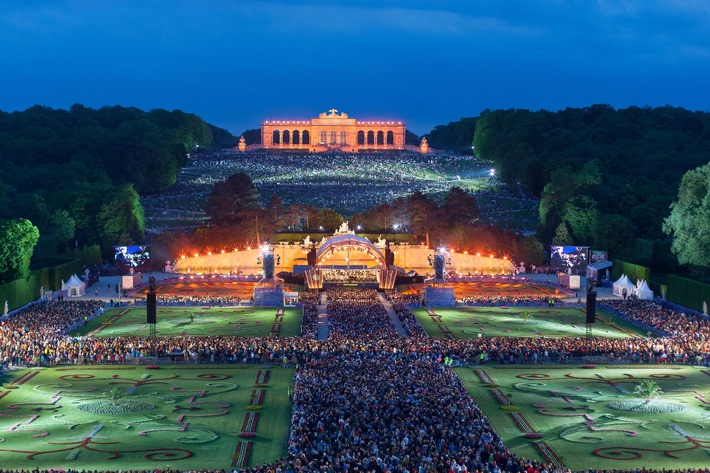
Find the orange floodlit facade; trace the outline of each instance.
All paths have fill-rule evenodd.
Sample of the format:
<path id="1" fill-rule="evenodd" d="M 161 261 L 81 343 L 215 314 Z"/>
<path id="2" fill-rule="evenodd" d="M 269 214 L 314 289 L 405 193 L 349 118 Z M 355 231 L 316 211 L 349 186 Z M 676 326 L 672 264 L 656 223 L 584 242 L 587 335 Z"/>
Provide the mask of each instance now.
<path id="1" fill-rule="evenodd" d="M 360 121 L 334 109 L 309 120 L 268 120 L 262 121 L 261 132 L 261 147 L 267 149 L 296 150 L 305 150 L 311 152 L 322 152 L 330 150 L 340 150 L 350 152 L 401 150 L 405 149 L 405 123 L 401 121 Z"/>

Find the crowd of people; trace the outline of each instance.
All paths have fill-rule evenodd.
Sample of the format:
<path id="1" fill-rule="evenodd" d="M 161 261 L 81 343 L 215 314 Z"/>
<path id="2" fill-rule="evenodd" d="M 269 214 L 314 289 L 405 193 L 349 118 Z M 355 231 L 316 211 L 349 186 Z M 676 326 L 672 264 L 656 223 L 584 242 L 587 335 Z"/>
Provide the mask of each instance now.
<path id="1" fill-rule="evenodd" d="M 469 156 L 451 155 L 444 156 L 401 154 L 386 155 L 348 154 L 240 154 L 237 160 L 234 155 L 208 155 L 194 155 L 180 172 L 177 185 L 170 192 L 147 197 L 142 200 L 149 221 L 153 222 L 156 230 L 178 225 L 198 225 L 205 222 L 205 215 L 198 206 L 186 209 L 185 202 L 194 202 L 194 195 L 206 195 L 214 184 L 237 172 L 245 172 L 251 177 L 265 204 L 276 194 L 280 196 L 286 205 L 297 202 L 320 208 L 330 208 L 344 215 L 361 212 L 393 199 L 407 196 L 416 190 L 429 194 L 446 192 L 454 185 L 473 193 L 480 202 L 481 220 L 503 222 L 512 228 L 528 229 L 534 227 L 534 219 L 530 219 L 531 211 L 537 209 L 537 202 L 517 195 L 506 193 L 487 176 L 490 165 Z M 480 187 L 496 187 L 495 191 L 481 193 Z M 475 179 L 481 183 L 473 187 L 469 183 Z"/>
<path id="2" fill-rule="evenodd" d="M 460 301 L 463 305 L 478 306 L 550 306 L 561 305 L 565 302 L 560 298 L 552 296 L 521 296 L 499 295 L 491 295 L 489 296 L 469 296 L 463 297 Z"/>
<path id="3" fill-rule="evenodd" d="M 327 293 L 327 305 L 328 321 L 330 328 L 330 336 L 335 340 L 366 337 L 382 339 L 392 339 L 398 336 L 384 307 L 380 301 L 378 292 L 374 289 L 360 289 L 328 288 Z"/>
<path id="4" fill-rule="evenodd" d="M 547 465 L 516 458 L 500 440 L 457 376 L 443 360 L 454 359 L 466 364 L 563 362 L 575 356 L 603 355 L 641 362 L 710 364 L 710 322 L 706 317 L 679 310 L 661 302 L 635 300 L 604 301 L 608 308 L 623 314 L 630 321 L 653 327 L 659 336 L 645 339 L 527 338 L 500 337 L 457 340 L 429 338 L 410 311 L 405 299 L 389 293 L 389 299 L 409 336 L 398 336 L 375 290 L 333 289 L 326 292 L 331 336 L 325 341 L 315 337 L 267 338 L 218 336 L 161 338 L 125 337 L 77 337 L 65 332 L 74 325 L 83 323 L 105 307 L 98 301 L 43 302 L 0 320 L 0 354 L 6 363 L 25 365 L 68 363 L 118 363 L 149 355 L 171 357 L 175 360 L 232 363 L 269 363 L 284 360 L 297 367 L 293 395 L 294 404 L 287 456 L 271 465 L 249 468 L 253 473 L 310 471 L 441 472 L 457 471 L 565 473 L 559 465 Z M 320 294 L 315 291 L 304 293 L 304 333 L 313 334 Z"/>
<path id="5" fill-rule="evenodd" d="M 201 306 L 205 305 L 216 306 L 235 306 L 240 304 L 242 300 L 239 296 L 224 296 L 213 295 L 215 296 L 203 295 L 198 296 L 192 295 L 163 295 L 157 294 L 156 299 L 156 303 L 159 305 L 170 305 Z M 135 299 L 135 304 L 139 305 L 143 305 L 146 303 L 145 299 Z"/>

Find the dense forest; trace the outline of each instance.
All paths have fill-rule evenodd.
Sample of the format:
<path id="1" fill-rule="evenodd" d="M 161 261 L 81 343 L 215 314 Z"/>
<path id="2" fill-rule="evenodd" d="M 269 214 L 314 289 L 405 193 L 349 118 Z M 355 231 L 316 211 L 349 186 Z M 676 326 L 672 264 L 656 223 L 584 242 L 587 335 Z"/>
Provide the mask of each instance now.
<path id="1" fill-rule="evenodd" d="M 0 219 L 10 220 L 24 217 L 36 226 L 41 236 L 55 236 L 60 243 L 89 244 L 99 242 L 103 247 L 142 241 L 145 224 L 138 194 L 165 190 L 175 183 L 178 170 L 185 164 L 187 155 L 197 147 L 233 145 L 237 142 L 227 131 L 209 125 L 195 115 L 178 111 L 154 110 L 147 112 L 135 108 L 105 107 L 97 110 L 74 104 L 68 111 L 39 106 L 12 113 L 0 112 Z"/>
<path id="2" fill-rule="evenodd" d="M 591 245 L 618 254 L 635 246 L 635 239 L 641 238 L 655 241 L 655 250 L 646 251 L 648 257 L 659 247 L 670 244 L 662 230 L 663 219 L 670 214 L 670 204 L 677 197 L 679 183 L 686 172 L 708 162 L 710 158 L 710 114 L 672 107 L 646 108 L 632 107 L 618 110 L 606 105 L 595 105 L 590 107 L 557 111 L 533 111 L 518 109 L 485 111 L 475 119 L 474 147 L 477 156 L 494 162 L 501 180 L 514 189 L 540 199 L 540 225 L 537 236 L 545 243 Z M 457 122 L 438 132 L 443 135 L 455 136 L 454 130 L 464 126 Z"/>

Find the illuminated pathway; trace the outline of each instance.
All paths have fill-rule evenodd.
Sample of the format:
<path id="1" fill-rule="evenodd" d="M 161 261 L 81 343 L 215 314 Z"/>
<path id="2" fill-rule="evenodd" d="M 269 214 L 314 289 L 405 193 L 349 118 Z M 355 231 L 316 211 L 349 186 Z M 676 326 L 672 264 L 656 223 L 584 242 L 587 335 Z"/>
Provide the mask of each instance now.
<path id="1" fill-rule="evenodd" d="M 317 306 L 318 314 L 318 340 L 324 341 L 328 339 L 329 335 L 329 324 L 327 310 L 327 292 L 321 292 L 319 296 L 319 302 Z"/>
<path id="2" fill-rule="evenodd" d="M 389 317 L 392 324 L 397 332 L 399 336 L 407 336 L 407 332 L 399 319 L 392 305 L 386 298 L 383 293 L 378 293 L 378 296 Z"/>

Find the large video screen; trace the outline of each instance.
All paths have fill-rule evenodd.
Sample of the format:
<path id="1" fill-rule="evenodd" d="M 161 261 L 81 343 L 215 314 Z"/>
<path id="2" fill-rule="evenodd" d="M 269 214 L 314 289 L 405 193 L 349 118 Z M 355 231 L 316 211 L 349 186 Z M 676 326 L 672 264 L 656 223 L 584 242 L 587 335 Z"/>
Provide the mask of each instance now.
<path id="1" fill-rule="evenodd" d="M 590 257 L 590 263 L 594 263 L 608 260 L 608 254 L 606 251 L 602 250 L 591 250 Z"/>
<path id="2" fill-rule="evenodd" d="M 131 246 L 114 246 L 115 254 L 115 260 L 118 265 L 136 267 L 148 262 L 149 258 L 149 247 L 133 245 Z"/>
<path id="3" fill-rule="evenodd" d="M 574 274 L 576 275 L 586 273 L 586 268 L 589 262 L 590 247 L 568 246 L 551 246 L 551 250 L 550 265 L 552 269 L 561 272 Z"/>

